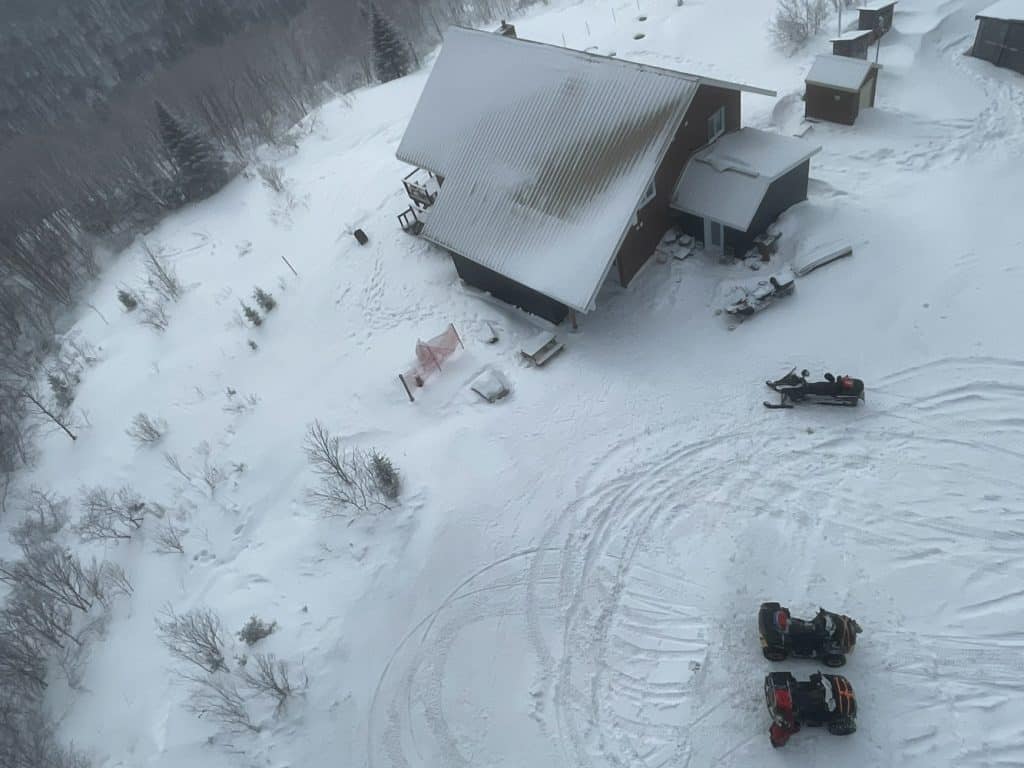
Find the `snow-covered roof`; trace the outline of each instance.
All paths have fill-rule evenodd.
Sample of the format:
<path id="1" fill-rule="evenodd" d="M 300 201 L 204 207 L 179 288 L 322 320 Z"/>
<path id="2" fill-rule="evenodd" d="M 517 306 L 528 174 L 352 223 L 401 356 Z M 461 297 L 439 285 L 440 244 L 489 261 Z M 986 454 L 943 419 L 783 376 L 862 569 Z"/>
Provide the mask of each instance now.
<path id="1" fill-rule="evenodd" d="M 702 79 L 695 76 L 553 46 L 460 28 L 451 27 L 398 150 L 397 158 L 444 175 L 444 184 L 421 233 L 427 239 L 579 311 L 589 311 L 640 203 Z"/>
<path id="2" fill-rule="evenodd" d="M 857 8 L 857 10 L 862 10 L 870 12 L 877 12 L 895 5 L 897 0 L 882 0 L 878 2 L 870 2 Z"/>
<path id="3" fill-rule="evenodd" d="M 830 38 L 830 42 L 845 41 L 856 40 L 865 37 L 873 35 L 873 30 L 850 30 L 836 37 Z"/>
<path id="4" fill-rule="evenodd" d="M 814 84 L 836 89 L 855 92 L 859 90 L 875 65 L 865 60 L 828 54 L 823 54 L 817 56 L 806 78 L 807 83 Z"/>
<path id="5" fill-rule="evenodd" d="M 997 0 L 999 1 L 981 11 L 976 14 L 976 18 L 985 18 L 1010 21 L 1019 21 L 1024 22 L 1024 0 Z"/>
<path id="6" fill-rule="evenodd" d="M 796 167 L 822 148 L 808 141 L 748 128 L 724 135 L 711 145 L 694 155 L 678 181 L 670 204 L 675 209 L 717 221 L 734 229 L 746 232 L 771 183 Z"/>

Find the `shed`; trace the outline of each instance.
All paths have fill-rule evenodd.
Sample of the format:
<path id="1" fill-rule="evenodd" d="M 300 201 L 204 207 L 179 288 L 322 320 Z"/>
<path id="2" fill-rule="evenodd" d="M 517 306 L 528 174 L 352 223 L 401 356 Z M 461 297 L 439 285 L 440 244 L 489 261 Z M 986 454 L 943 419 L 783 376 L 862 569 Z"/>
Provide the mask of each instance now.
<path id="1" fill-rule="evenodd" d="M 516 38 L 454 27 L 449 30 L 396 154 L 399 159 L 445 178 L 434 205 L 424 214 L 423 238 L 449 251 L 461 280 L 504 301 L 558 324 L 571 310 L 582 314 L 593 310 L 599 290 L 613 269 L 625 286 L 647 262 L 671 223 L 669 200 L 677 179 L 693 152 L 722 134 L 739 128 L 741 90 L 770 95 L 774 92 Z"/>
<path id="2" fill-rule="evenodd" d="M 891 29 L 893 24 L 894 8 L 896 4 L 895 0 L 888 1 L 882 0 L 876 2 L 870 2 L 858 9 L 858 29 L 870 31 L 874 34 L 874 40 L 878 39 Z"/>
<path id="3" fill-rule="evenodd" d="M 864 60 L 826 54 L 817 56 L 806 78 L 805 103 L 805 117 L 850 125 L 854 124 L 861 109 L 874 107 L 879 66 Z"/>
<path id="4" fill-rule="evenodd" d="M 743 255 L 750 249 L 753 242 L 787 208 L 807 198 L 810 158 L 822 148 L 808 141 L 749 128 L 744 129 L 724 135 L 711 145 L 695 154 L 687 165 L 674 190 L 671 207 L 680 214 L 681 229 L 712 247 L 718 238 L 727 252 Z"/>
<path id="5" fill-rule="evenodd" d="M 976 37 L 969 55 L 991 62 L 997 66 L 1024 74 L 1024 0 L 1000 0 L 975 16 L 979 23 Z"/>
<path id="6" fill-rule="evenodd" d="M 831 39 L 834 55 L 862 59 L 867 59 L 869 46 L 874 42 L 873 33 L 869 30 L 853 30 L 844 33 L 837 37 Z"/>

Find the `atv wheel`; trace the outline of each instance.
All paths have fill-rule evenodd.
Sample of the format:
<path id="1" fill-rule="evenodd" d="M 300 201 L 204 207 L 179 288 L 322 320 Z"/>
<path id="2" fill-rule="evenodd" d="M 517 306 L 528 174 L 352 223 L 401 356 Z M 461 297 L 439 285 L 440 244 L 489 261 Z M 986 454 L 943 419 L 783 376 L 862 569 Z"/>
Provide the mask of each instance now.
<path id="1" fill-rule="evenodd" d="M 765 658 L 771 661 L 784 661 L 787 657 L 787 652 L 781 649 L 765 648 L 763 650 L 763 654 Z"/>
<path id="2" fill-rule="evenodd" d="M 846 662 L 846 657 L 841 654 L 828 654 L 823 657 L 823 662 L 827 667 L 835 668 L 844 666 Z"/>
<path id="3" fill-rule="evenodd" d="M 851 718 L 843 718 L 833 721 L 828 724 L 828 730 L 831 735 L 850 735 L 856 731 L 856 722 Z"/>

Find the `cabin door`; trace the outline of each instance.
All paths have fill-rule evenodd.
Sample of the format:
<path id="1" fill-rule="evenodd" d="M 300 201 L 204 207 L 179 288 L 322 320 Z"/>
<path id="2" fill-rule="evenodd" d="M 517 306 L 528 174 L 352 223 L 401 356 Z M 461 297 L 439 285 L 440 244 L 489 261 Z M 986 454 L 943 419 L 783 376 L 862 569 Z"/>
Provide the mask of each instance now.
<path id="1" fill-rule="evenodd" d="M 723 249 L 723 229 L 721 224 L 705 217 L 704 222 L 705 234 L 704 236 L 705 250 L 718 253 L 721 253 Z"/>

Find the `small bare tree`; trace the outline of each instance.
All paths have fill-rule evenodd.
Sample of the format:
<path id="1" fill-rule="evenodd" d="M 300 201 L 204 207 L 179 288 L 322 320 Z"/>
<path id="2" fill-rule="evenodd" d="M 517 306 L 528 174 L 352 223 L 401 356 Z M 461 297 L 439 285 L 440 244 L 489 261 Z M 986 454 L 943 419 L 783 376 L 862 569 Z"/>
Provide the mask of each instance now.
<path id="1" fill-rule="evenodd" d="M 275 714 L 279 714 L 292 695 L 308 688 L 308 676 L 302 672 L 302 680 L 297 683 L 293 682 L 289 666 L 285 661 L 276 659 L 273 654 L 254 654 L 243 667 L 242 677 L 245 685 L 256 694 L 268 696 L 276 701 Z"/>
<path id="2" fill-rule="evenodd" d="M 49 542 L 67 525 L 69 518 L 67 510 L 68 500 L 53 493 L 33 488 L 28 493 L 24 501 L 25 517 L 12 528 L 10 536 L 13 542 L 23 549 Z"/>
<path id="3" fill-rule="evenodd" d="M 202 462 L 200 472 L 201 477 L 208 490 L 211 499 L 214 498 L 217 488 L 223 481 L 227 477 L 227 473 L 221 465 L 214 462 L 212 458 L 212 449 L 207 441 L 203 441 L 195 448 L 194 452 Z"/>
<path id="4" fill-rule="evenodd" d="M 99 486 L 83 489 L 82 494 L 83 514 L 76 528 L 80 536 L 87 541 L 110 539 L 129 539 L 141 526 L 147 512 L 147 504 L 134 489 L 126 485 L 115 491 Z"/>
<path id="5" fill-rule="evenodd" d="M 144 294 L 139 297 L 140 314 L 139 319 L 140 323 L 159 332 L 165 331 L 169 324 L 169 319 L 166 309 L 166 303 L 162 298 L 148 294 Z"/>
<path id="6" fill-rule="evenodd" d="M 172 519 L 168 517 L 163 524 L 157 531 L 154 538 L 157 552 L 166 554 L 177 553 L 184 554 L 185 551 L 184 546 L 183 537 L 186 531 L 175 525 Z"/>
<path id="7" fill-rule="evenodd" d="M 47 595 L 67 607 L 87 612 L 99 597 L 92 588 L 92 582 L 79 559 L 66 548 L 54 543 L 45 543 L 24 549 L 24 558 L 14 562 L 0 561 L 0 581 L 13 588 L 17 585 L 25 586 L 40 594 Z"/>
<path id="8" fill-rule="evenodd" d="M 388 495 L 391 489 L 381 485 L 375 471 L 372 456 L 358 449 L 342 447 L 339 438 L 332 435 L 318 420 L 308 427 L 304 449 L 311 466 L 320 479 L 318 487 L 307 490 L 307 498 L 327 515 L 338 516 L 390 509 L 392 500 Z"/>
<path id="9" fill-rule="evenodd" d="M 49 405 L 44 395 L 36 387 L 27 387 L 21 391 L 22 397 L 29 403 L 31 411 L 38 417 L 42 417 L 49 420 L 59 428 L 73 441 L 77 440 L 77 435 L 70 429 L 73 425 L 66 415 L 62 414 L 57 406 Z"/>
<path id="10" fill-rule="evenodd" d="M 147 243 L 143 242 L 143 250 L 145 255 L 143 261 L 147 275 L 146 281 L 148 286 L 161 298 L 169 302 L 175 302 L 182 296 L 184 289 L 172 265 L 167 262 L 162 253 L 152 250 Z"/>
<path id="11" fill-rule="evenodd" d="M 154 418 L 140 412 L 134 417 L 130 426 L 126 431 L 129 437 L 140 446 L 152 445 L 158 443 L 163 437 L 167 429 L 167 424 L 162 418 Z"/>
<path id="12" fill-rule="evenodd" d="M 202 718 L 207 718 L 221 725 L 230 731 L 251 732 L 260 732 L 259 726 L 253 723 L 247 709 L 245 701 L 241 694 L 233 677 L 225 672 L 213 672 L 198 680 L 198 684 L 188 705 L 190 710 Z"/>
<path id="13" fill-rule="evenodd" d="M 281 170 L 279 166 L 268 164 L 260 164 L 257 169 L 258 172 L 265 185 L 274 192 L 279 194 L 285 191 L 285 184 Z"/>
<path id="14" fill-rule="evenodd" d="M 796 49 L 803 45 L 808 39 L 819 32 L 828 18 L 830 0 L 778 0 L 776 11 L 769 24 L 769 34 L 774 44 L 778 47 Z"/>
<path id="15" fill-rule="evenodd" d="M 219 617 L 208 608 L 195 609 L 184 614 L 176 614 L 171 606 L 167 604 L 157 622 L 157 630 L 159 637 L 172 655 L 180 660 L 197 667 L 204 672 L 211 675 L 228 669 L 225 656 L 225 645 L 223 625 Z M 204 677 L 197 677 L 194 673 L 183 676 L 200 682 Z"/>

